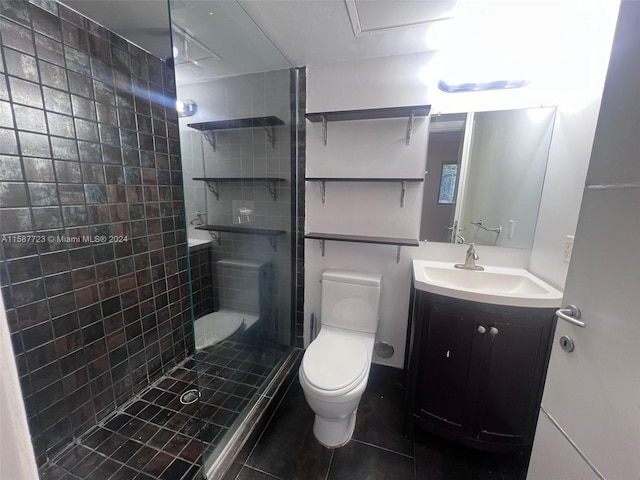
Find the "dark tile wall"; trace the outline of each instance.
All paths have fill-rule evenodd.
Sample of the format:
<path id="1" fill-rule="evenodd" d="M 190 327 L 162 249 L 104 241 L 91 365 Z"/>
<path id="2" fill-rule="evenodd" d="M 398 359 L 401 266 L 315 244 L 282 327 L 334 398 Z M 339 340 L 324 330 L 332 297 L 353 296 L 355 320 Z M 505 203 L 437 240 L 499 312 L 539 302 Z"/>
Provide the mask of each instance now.
<path id="1" fill-rule="evenodd" d="M 298 122 L 296 126 L 297 132 L 297 141 L 292 143 L 295 153 L 292 157 L 292 170 L 296 175 L 295 187 L 291 189 L 296 197 L 292 202 L 293 208 L 292 216 L 296 224 L 295 232 L 296 232 L 294 261 L 295 269 L 295 312 L 294 345 L 299 348 L 304 348 L 304 264 L 305 258 L 304 254 L 305 202 L 306 143 L 306 67 L 299 67 L 293 70 L 297 73 L 297 89 L 292 90 L 292 96 L 297 99 Z"/>
<path id="2" fill-rule="evenodd" d="M 214 278 L 212 268 L 212 254 L 210 245 L 191 247 L 189 252 L 193 308 L 194 320 L 219 309 L 218 308 L 214 288 Z"/>
<path id="3" fill-rule="evenodd" d="M 36 456 L 39 464 L 135 394 L 192 350 L 183 202 L 173 73 L 159 60 L 98 25 L 59 4 L 43 0 L 36 2 L 1 0 L 0 9 L 0 280 Z"/>

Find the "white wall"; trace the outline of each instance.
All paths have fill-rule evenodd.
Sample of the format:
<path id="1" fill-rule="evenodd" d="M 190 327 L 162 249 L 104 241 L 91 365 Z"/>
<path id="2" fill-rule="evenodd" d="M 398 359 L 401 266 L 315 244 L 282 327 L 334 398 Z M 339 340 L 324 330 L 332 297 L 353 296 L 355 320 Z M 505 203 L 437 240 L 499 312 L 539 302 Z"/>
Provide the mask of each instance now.
<path id="1" fill-rule="evenodd" d="M 22 396 L 11 342 L 9 329 L 2 297 L 0 297 L 0 361 L 3 366 L 0 371 L 0 479 L 38 480 L 38 474 Z"/>
<path id="2" fill-rule="evenodd" d="M 563 33 L 558 37 L 566 43 L 549 45 L 549 74 L 518 90 L 455 94 L 445 94 L 430 86 L 438 75 L 438 63 L 433 54 L 416 54 L 328 65 L 308 65 L 307 112 L 314 112 L 431 103 L 433 114 L 558 105 L 558 109 L 550 152 L 536 237 L 533 250 L 486 247 L 477 248 L 483 263 L 529 267 L 535 273 L 562 289 L 567 265 L 562 262 L 565 235 L 574 233 L 617 12 L 616 2 L 591 0 L 557 13 L 554 23 Z M 325 257 L 320 257 L 318 241 L 306 240 L 305 256 L 305 342 L 309 340 L 309 321 L 312 313 L 320 314 L 320 275 L 323 269 L 335 267 L 380 272 L 383 276 L 380 322 L 377 339 L 391 344 L 396 349 L 392 359 L 373 358 L 375 362 L 401 368 L 403 363 L 411 278 L 411 260 L 434 258 L 456 261 L 464 259 L 465 246 L 422 243 L 419 248 L 403 247 L 401 263 L 395 264 L 395 247 L 327 242 Z M 410 149 L 402 145 L 400 133 L 407 121 L 392 122 L 370 121 L 360 125 L 343 123 L 329 124 L 329 146 L 322 146 L 320 126 L 307 122 L 307 175 L 327 175 L 344 176 L 387 172 L 388 176 L 417 173 L 425 167 L 426 122 L 420 121 Z M 409 235 L 418 238 L 423 184 L 410 187 L 405 209 L 398 206 L 399 187 L 352 183 L 327 186 L 327 205 L 320 204 L 317 186 L 308 182 L 306 196 L 306 231 L 330 231 L 341 227 L 344 231 L 334 233 Z"/>

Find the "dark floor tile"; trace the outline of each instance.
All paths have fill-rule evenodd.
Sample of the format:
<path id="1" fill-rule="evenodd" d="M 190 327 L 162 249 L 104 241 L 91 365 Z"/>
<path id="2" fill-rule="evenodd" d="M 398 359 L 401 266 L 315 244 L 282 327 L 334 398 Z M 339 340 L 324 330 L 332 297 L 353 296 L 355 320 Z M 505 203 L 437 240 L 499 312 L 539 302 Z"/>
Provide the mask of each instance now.
<path id="1" fill-rule="evenodd" d="M 404 390 L 401 384 L 381 381 L 371 377 L 358 407 L 356 422 L 353 438 L 368 443 L 407 455 L 413 455 L 413 444 L 411 439 L 406 439 L 403 433 L 404 411 Z"/>
<path id="2" fill-rule="evenodd" d="M 93 433 L 84 439 L 82 443 L 87 447 L 96 449 L 100 445 L 112 435 L 112 432 L 104 428 L 101 427 L 96 429 Z"/>
<path id="3" fill-rule="evenodd" d="M 165 453 L 160 452 L 144 467 L 143 471 L 144 473 L 156 476 L 160 476 L 166 468 L 174 459 L 173 457 Z"/>
<path id="4" fill-rule="evenodd" d="M 126 466 L 123 466 L 118 472 L 108 479 L 111 480 L 131 480 L 136 477 L 137 473 L 136 471 Z"/>
<path id="5" fill-rule="evenodd" d="M 180 457 L 190 462 L 195 463 L 200 463 L 199 459 L 202 453 L 202 449 L 201 444 L 197 439 L 192 439 L 180 453 Z"/>
<path id="6" fill-rule="evenodd" d="M 163 478 L 170 479 L 174 479 L 178 480 L 182 478 L 190 468 L 192 464 L 179 459 L 175 459 L 165 470 L 162 474 Z"/>
<path id="7" fill-rule="evenodd" d="M 278 478 L 273 476 L 272 476 L 263 472 L 261 472 L 250 467 L 245 466 L 240 472 L 236 480 L 274 480 Z"/>
<path id="8" fill-rule="evenodd" d="M 105 459 L 92 473 L 90 478 L 99 479 L 109 479 L 113 475 L 121 468 L 120 464 L 110 459 Z"/>
<path id="9" fill-rule="evenodd" d="M 127 440 L 124 444 L 111 455 L 111 459 L 112 458 L 123 463 L 125 463 L 143 446 L 138 443 L 131 440 Z"/>
<path id="10" fill-rule="evenodd" d="M 138 470 L 143 470 L 143 468 L 153 457 L 159 453 L 156 449 L 146 446 L 142 446 L 132 457 L 127 460 L 127 465 Z"/>
<path id="11" fill-rule="evenodd" d="M 448 441 L 418 429 L 415 430 L 415 449 L 416 479 L 440 480 L 457 479 L 491 480 L 502 479 L 501 464 L 511 457 L 468 448 Z"/>
<path id="12" fill-rule="evenodd" d="M 335 449 L 327 480 L 350 480 L 354 479 L 363 480 L 409 480 L 414 478 L 414 462 L 412 458 L 355 441 L 351 441 L 344 447 Z M 474 477 L 460 477 L 460 479 L 466 478 L 470 479 Z"/>
<path id="13" fill-rule="evenodd" d="M 332 452 L 318 443 L 312 432 L 314 414 L 308 406 L 299 383 L 294 381 L 274 416 L 247 462 L 249 466 L 287 480 L 292 479 L 325 479 L 331 458 Z"/>
<path id="14" fill-rule="evenodd" d="M 82 461 L 75 465 L 71 468 L 71 472 L 83 478 L 91 478 L 94 476 L 89 474 L 94 471 L 103 461 L 104 457 L 94 452 L 90 452 Z"/>

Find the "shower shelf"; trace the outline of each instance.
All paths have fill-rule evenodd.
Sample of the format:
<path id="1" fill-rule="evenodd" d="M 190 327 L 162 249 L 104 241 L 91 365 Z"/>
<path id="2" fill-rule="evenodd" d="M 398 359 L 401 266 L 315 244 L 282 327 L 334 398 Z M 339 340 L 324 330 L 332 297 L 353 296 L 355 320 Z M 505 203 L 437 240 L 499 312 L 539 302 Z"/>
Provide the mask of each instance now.
<path id="1" fill-rule="evenodd" d="M 188 127 L 201 131 L 204 136 L 212 147 L 215 153 L 217 146 L 216 131 L 225 130 L 263 127 L 273 148 L 275 148 L 275 126 L 284 125 L 284 121 L 276 116 L 265 116 L 263 117 L 257 117 L 233 119 L 196 123 L 187 124 Z"/>
<path id="2" fill-rule="evenodd" d="M 269 191 L 271 197 L 275 202 L 277 195 L 277 191 L 276 187 L 278 183 L 286 182 L 286 180 L 282 178 L 270 177 L 196 177 L 192 180 L 206 182 L 209 189 L 215 196 L 218 201 L 219 199 L 219 183 L 245 183 L 252 184 L 265 183 Z"/>
<path id="3" fill-rule="evenodd" d="M 325 250 L 325 241 L 334 241 L 356 243 L 364 243 L 373 244 L 392 245 L 397 247 L 396 264 L 400 262 L 401 247 L 405 246 L 418 247 L 419 245 L 419 241 L 414 239 L 390 237 L 368 236 L 341 234 L 310 232 L 305 235 L 305 238 L 319 240 L 322 255 L 324 258 Z"/>
<path id="4" fill-rule="evenodd" d="M 425 117 L 429 115 L 431 105 L 414 105 L 409 106 L 380 108 L 357 110 L 319 112 L 307 113 L 306 117 L 310 122 L 315 123 L 321 122 L 323 127 L 323 137 L 324 145 L 327 145 L 328 130 L 327 126 L 328 122 L 361 120 L 402 118 L 407 116 L 408 120 L 406 136 L 405 144 L 410 146 L 412 134 L 414 117 L 419 116 Z"/>
<path id="5" fill-rule="evenodd" d="M 370 182 L 381 183 L 383 182 L 388 183 L 399 182 L 401 186 L 400 205 L 403 208 L 405 204 L 406 184 L 410 182 L 415 183 L 424 182 L 424 177 L 416 178 L 395 178 L 381 177 L 373 178 L 351 177 L 306 177 L 305 181 L 318 181 L 320 188 L 320 192 L 322 199 L 322 203 L 325 204 L 326 200 L 326 182 Z"/>
<path id="6" fill-rule="evenodd" d="M 232 233 L 256 235 L 260 235 L 265 237 L 274 252 L 275 252 L 277 247 L 276 240 L 277 236 L 285 234 L 285 230 L 280 230 L 252 227 L 222 225 L 202 225 L 194 227 L 197 230 L 203 230 L 208 231 L 213 239 L 219 244 L 221 243 L 221 238 L 220 234 L 223 232 Z"/>

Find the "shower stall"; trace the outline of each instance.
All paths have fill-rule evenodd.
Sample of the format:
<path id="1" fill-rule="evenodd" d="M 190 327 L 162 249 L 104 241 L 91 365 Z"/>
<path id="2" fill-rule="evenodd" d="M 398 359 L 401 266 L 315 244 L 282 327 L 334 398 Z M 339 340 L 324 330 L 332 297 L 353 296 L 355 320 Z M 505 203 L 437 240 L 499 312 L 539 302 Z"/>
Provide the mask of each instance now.
<path id="1" fill-rule="evenodd" d="M 0 286 L 35 457 L 42 479 L 173 479 L 220 478 L 295 363 L 301 344 L 296 268 L 300 258 L 298 201 L 298 121 L 304 96 L 299 94 L 304 77 L 285 60 L 236 1 L 193 1 L 143 2 L 152 27 L 120 30 L 110 24 L 106 2 L 33 0 L 2 1 L 0 18 Z M 149 48 L 141 48 L 135 35 L 141 32 L 154 39 Z"/>

